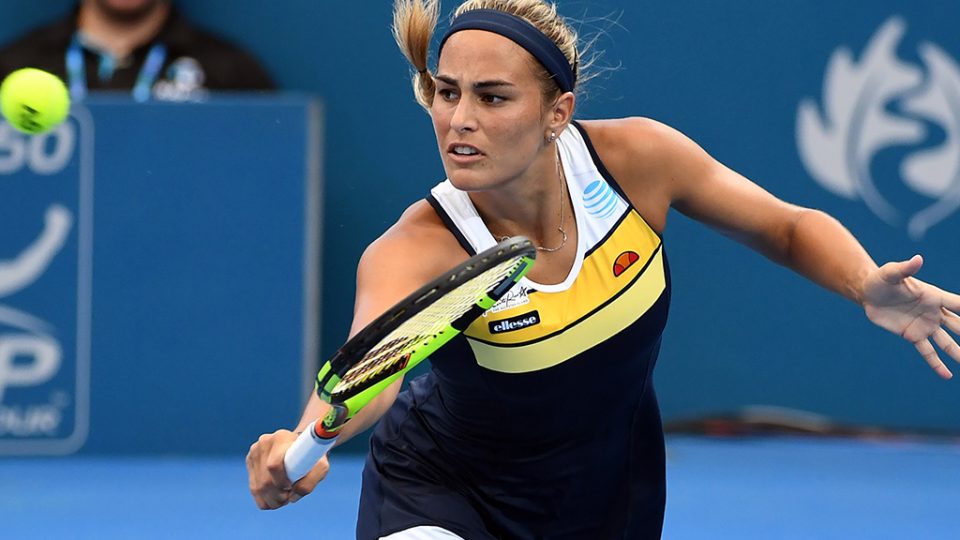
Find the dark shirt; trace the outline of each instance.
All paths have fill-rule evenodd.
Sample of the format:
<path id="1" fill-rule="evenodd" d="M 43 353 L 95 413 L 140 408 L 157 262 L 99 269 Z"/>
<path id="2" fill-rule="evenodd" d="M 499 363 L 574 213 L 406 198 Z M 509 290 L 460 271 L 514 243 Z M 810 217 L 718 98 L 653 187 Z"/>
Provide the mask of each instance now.
<path id="1" fill-rule="evenodd" d="M 110 55 L 87 45 L 82 46 L 85 69 L 86 85 L 89 90 L 132 90 L 149 53 L 155 44 L 160 43 L 166 47 L 165 61 L 152 87 L 154 97 L 172 100 L 187 99 L 204 90 L 271 90 L 275 87 L 268 73 L 252 56 L 217 36 L 193 26 L 174 9 L 155 39 L 133 51 L 129 57 L 112 62 L 104 62 Z M 70 15 L 49 25 L 33 30 L 0 51 L 0 79 L 16 69 L 31 67 L 51 72 L 70 84 L 66 56 L 77 32 L 78 10 Z"/>
<path id="2" fill-rule="evenodd" d="M 664 438 L 652 379 L 668 314 L 671 291 L 669 268 L 659 234 L 648 225 L 604 166 L 583 127 L 575 122 L 559 142 L 565 165 L 578 172 L 568 182 L 572 193 L 584 193 L 584 202 L 575 202 L 582 260 L 574 266 L 575 278 L 561 286 L 544 287 L 529 281 L 501 309 L 492 310 L 430 356 L 431 372 L 411 382 L 380 421 L 372 437 L 363 477 L 357 539 L 372 540 L 418 525 L 434 524 L 469 540 L 660 540 L 666 497 Z M 490 232 L 474 220 L 474 211 L 458 208 L 461 192 L 437 188 L 427 199 L 467 254 L 477 253 L 469 238 L 482 238 Z M 537 322 L 522 329 L 496 330 L 499 325 L 535 314 Z M 611 194 L 593 199 L 615 202 L 589 205 L 587 194 L 600 193 L 601 177 Z M 614 265 L 630 252 L 637 258 L 628 266 L 634 274 L 620 273 Z"/>

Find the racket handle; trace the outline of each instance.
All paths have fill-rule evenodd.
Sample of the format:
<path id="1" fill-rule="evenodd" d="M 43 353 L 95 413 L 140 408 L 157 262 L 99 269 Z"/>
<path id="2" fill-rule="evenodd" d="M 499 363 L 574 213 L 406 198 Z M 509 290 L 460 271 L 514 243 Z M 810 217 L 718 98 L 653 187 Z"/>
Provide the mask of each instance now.
<path id="1" fill-rule="evenodd" d="M 315 428 L 316 420 L 303 431 L 288 449 L 284 457 L 284 465 L 288 478 L 294 483 L 304 477 L 329 450 L 337 438 L 322 438 L 316 435 Z"/>

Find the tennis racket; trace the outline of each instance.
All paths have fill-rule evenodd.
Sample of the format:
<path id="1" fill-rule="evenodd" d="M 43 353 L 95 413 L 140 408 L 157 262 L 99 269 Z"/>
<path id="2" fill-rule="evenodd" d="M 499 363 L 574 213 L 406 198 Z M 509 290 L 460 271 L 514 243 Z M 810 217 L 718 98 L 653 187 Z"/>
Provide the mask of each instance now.
<path id="1" fill-rule="evenodd" d="M 299 436 L 285 454 L 284 463 L 288 477 L 293 483 L 305 476 L 332 446 L 344 424 L 384 389 L 461 332 L 506 294 L 531 269 L 537 251 L 528 239 L 514 236 L 473 257 L 430 282 L 388 310 L 352 337 L 320 368 L 315 386 L 318 397 L 333 405 L 324 417 L 313 422 Z"/>

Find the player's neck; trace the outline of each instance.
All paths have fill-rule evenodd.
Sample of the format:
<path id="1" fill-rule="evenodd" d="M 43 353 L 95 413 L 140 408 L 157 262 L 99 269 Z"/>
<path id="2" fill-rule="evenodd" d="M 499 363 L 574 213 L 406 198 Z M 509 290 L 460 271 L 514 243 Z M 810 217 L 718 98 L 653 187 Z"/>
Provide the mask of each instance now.
<path id="1" fill-rule="evenodd" d="M 518 176 L 500 181 L 495 188 L 475 191 L 470 193 L 471 198 L 484 219 L 489 224 L 503 221 L 521 225 L 531 233 L 540 226 L 550 227 L 550 223 L 556 220 L 560 188 L 558 175 L 557 158 L 553 153 L 544 151 L 540 157 Z"/>
<path id="2" fill-rule="evenodd" d="M 567 243 L 561 238 L 576 230 L 575 217 L 565 180 L 559 170 L 557 159 L 550 155 L 542 164 L 527 173 L 524 178 L 519 178 L 495 190 L 478 191 L 470 194 L 475 207 L 490 231 L 497 238 L 521 234 L 529 237 L 537 245 L 547 248 L 547 253 L 559 251 Z"/>
<path id="3" fill-rule="evenodd" d="M 95 2 L 84 2 L 81 6 L 78 19 L 78 28 L 89 42 L 118 58 L 126 57 L 139 47 L 151 41 L 159 32 L 165 23 L 170 13 L 170 3 L 160 1 L 154 9 L 135 21 L 120 21 L 112 18 L 98 7 Z"/>

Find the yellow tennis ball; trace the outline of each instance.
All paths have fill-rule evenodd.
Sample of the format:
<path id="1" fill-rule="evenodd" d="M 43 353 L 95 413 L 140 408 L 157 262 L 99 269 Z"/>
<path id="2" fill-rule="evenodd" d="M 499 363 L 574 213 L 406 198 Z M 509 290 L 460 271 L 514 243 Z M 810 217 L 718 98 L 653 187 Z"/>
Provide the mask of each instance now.
<path id="1" fill-rule="evenodd" d="M 70 98 L 66 86 L 58 77 L 48 72 L 33 68 L 24 68 L 10 73 L 0 85 L 0 111 L 11 125 L 22 132 L 33 135 L 44 133 L 64 121 L 70 110 Z"/>

